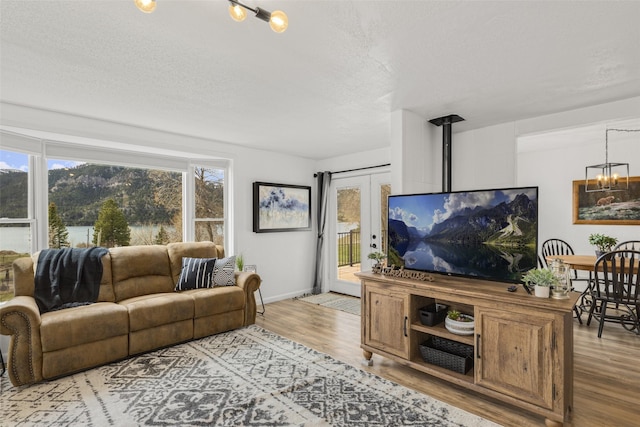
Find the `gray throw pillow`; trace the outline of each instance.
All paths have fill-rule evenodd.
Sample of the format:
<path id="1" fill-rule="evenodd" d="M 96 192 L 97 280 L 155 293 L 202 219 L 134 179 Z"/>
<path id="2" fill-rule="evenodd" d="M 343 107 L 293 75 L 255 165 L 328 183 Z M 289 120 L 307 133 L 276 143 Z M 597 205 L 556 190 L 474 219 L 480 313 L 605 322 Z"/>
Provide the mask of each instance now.
<path id="1" fill-rule="evenodd" d="M 215 265 L 214 271 L 213 282 L 214 286 L 231 286 L 235 285 L 235 263 L 236 259 L 235 255 L 230 257 L 216 260 Z"/>

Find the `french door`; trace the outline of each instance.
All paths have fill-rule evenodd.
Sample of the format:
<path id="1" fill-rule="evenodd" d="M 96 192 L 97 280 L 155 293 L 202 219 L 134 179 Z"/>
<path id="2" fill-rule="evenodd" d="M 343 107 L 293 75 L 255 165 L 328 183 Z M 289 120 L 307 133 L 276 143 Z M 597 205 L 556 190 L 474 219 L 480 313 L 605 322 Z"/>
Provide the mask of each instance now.
<path id="1" fill-rule="evenodd" d="M 332 179 L 330 197 L 330 214 L 328 248 L 328 267 L 329 271 L 328 290 L 360 297 L 360 281 L 353 273 L 372 270 L 373 261 L 367 258 L 370 252 L 381 252 L 386 254 L 387 198 L 390 193 L 390 173 L 386 172 Z"/>

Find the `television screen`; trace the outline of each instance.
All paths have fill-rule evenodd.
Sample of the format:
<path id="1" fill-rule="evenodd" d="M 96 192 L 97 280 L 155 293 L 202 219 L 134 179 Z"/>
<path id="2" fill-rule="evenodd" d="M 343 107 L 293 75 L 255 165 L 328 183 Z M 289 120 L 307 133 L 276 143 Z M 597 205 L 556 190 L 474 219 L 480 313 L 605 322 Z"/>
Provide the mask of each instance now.
<path id="1" fill-rule="evenodd" d="M 490 280 L 518 283 L 525 272 L 537 266 L 538 204 L 538 187 L 533 187 L 389 196 L 388 239 L 388 264 L 416 270 L 453 275 L 468 276 Z"/>

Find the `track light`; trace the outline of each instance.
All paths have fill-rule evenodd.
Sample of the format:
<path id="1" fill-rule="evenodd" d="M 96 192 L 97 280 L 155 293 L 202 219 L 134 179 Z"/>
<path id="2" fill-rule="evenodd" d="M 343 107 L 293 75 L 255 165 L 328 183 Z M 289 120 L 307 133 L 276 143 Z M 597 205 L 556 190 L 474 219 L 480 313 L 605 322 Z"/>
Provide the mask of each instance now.
<path id="1" fill-rule="evenodd" d="M 245 5 L 236 0 L 229 0 L 229 8 L 228 8 L 231 18 L 238 22 L 241 22 L 245 20 L 247 15 L 247 10 L 252 11 L 256 17 L 266 22 L 268 22 L 272 30 L 277 33 L 282 33 L 288 28 L 288 17 L 284 12 L 278 11 L 270 12 L 257 7 L 255 9 Z M 143 12 L 150 13 L 154 11 L 156 7 L 156 0 L 134 0 L 136 7 Z"/>
<path id="2" fill-rule="evenodd" d="M 232 18 L 239 22 L 243 20 L 246 15 L 245 9 L 253 12 L 257 18 L 269 23 L 272 30 L 277 33 L 282 33 L 288 28 L 288 17 L 284 12 L 280 11 L 269 12 L 258 7 L 252 8 L 241 3 L 236 0 L 229 0 L 230 4 L 229 10 Z M 241 19 L 237 19 L 238 13 L 239 13 L 235 8 L 241 9 L 243 16 Z"/>
<path id="3" fill-rule="evenodd" d="M 241 22 L 245 20 L 247 15 L 245 10 L 242 6 L 235 4 L 231 2 L 229 6 L 229 13 L 232 19 L 233 19 L 238 22 Z"/>

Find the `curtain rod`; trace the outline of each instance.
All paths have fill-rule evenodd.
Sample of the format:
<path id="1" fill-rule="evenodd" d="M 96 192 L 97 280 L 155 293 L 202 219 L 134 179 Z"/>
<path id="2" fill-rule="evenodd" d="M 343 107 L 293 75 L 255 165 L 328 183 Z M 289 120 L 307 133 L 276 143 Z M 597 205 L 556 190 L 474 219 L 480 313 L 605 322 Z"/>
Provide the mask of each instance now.
<path id="1" fill-rule="evenodd" d="M 351 172 L 356 171 L 371 169 L 379 168 L 388 166 L 392 165 L 389 163 L 385 163 L 387 164 L 384 164 L 373 166 L 364 167 L 351 169 L 333 172 L 328 172 L 331 174 L 335 174 Z M 317 173 L 314 173 L 314 177 L 317 177 Z"/>

